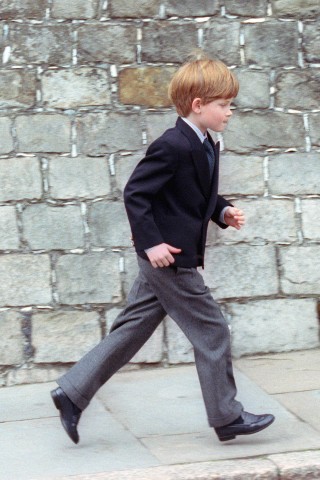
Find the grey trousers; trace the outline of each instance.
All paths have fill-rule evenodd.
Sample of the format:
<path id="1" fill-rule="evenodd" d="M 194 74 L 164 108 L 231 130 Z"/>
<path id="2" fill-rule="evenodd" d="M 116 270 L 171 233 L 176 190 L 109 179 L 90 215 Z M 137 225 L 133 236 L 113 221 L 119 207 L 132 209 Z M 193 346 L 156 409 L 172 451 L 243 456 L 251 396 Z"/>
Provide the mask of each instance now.
<path id="1" fill-rule="evenodd" d="M 230 346 L 230 335 L 228 327 L 218 305 L 216 304 L 197 269 L 193 268 L 167 267 L 154 269 L 149 262 L 138 257 L 140 270 L 129 294 L 127 306 L 116 319 L 109 335 L 90 351 L 64 375 L 57 382 L 67 395 L 81 410 L 85 409 L 96 392 L 108 379 L 132 358 L 148 339 L 167 314 L 177 323 L 194 347 L 195 361 L 208 418 L 209 425 L 213 427 L 223 426 L 233 421 L 241 414 L 243 407 L 235 398 L 237 392 L 233 374 Z"/>

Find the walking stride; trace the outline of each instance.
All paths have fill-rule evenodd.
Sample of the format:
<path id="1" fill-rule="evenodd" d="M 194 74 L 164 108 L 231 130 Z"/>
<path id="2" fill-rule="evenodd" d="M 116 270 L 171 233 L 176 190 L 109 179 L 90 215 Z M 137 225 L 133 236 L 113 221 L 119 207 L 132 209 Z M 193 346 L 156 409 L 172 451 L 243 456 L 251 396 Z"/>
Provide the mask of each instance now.
<path id="1" fill-rule="evenodd" d="M 176 125 L 166 131 L 150 145 L 145 155 L 133 172 L 124 190 L 124 200 L 139 265 L 139 272 L 128 296 L 126 307 L 116 319 L 109 334 L 56 382 L 60 386 L 50 393 L 59 412 L 62 425 L 73 442 L 79 442 L 78 425 L 81 415 L 99 388 L 135 355 L 167 315 L 175 321 L 193 345 L 196 365 L 209 425 L 213 427 L 220 441 L 232 440 L 238 435 L 254 434 L 269 426 L 274 420 L 273 414 L 248 414 L 236 397 L 237 391 L 233 373 L 229 328 L 218 305 L 213 298 L 197 268 L 205 266 L 205 249 L 208 225 L 211 220 L 220 228 L 232 227 L 239 230 L 245 223 L 244 213 L 218 194 L 219 160 L 219 142 L 214 143 L 208 131 L 223 132 L 232 115 L 231 105 L 240 88 L 235 75 L 221 62 L 203 57 L 188 62 L 176 72 L 170 84 L 169 94 L 178 114 Z"/>

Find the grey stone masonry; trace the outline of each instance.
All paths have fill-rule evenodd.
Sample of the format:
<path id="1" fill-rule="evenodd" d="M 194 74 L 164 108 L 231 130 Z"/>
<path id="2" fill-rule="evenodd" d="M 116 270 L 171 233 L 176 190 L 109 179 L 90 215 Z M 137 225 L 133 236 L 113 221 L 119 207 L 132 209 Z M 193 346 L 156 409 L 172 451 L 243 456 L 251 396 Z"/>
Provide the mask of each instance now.
<path id="1" fill-rule="evenodd" d="M 244 26 L 245 46 L 245 56 L 247 64 L 255 64 L 261 66 L 277 67 L 278 66 L 298 66 L 298 29 L 295 23 L 276 21 L 265 21 L 267 22 L 256 24 L 248 24 Z M 268 44 L 268 48 L 264 47 Z"/>
<path id="2" fill-rule="evenodd" d="M 24 70 L 14 71 L 16 70 L 0 70 L 0 108 L 21 107 L 30 107 L 34 105 L 36 101 L 36 77 L 35 72 Z"/>
<path id="3" fill-rule="evenodd" d="M 9 19 L 43 19 L 45 16 L 45 10 L 47 6 L 47 0 L 2 0 L 1 3 L 0 14 L 0 18 L 8 20 Z"/>
<path id="4" fill-rule="evenodd" d="M 12 151 L 13 149 L 13 140 L 11 134 L 11 129 L 12 123 L 10 119 L 5 117 L 0 117 L 0 129 L 1 137 L 0 150 L 0 154 L 8 153 Z"/>
<path id="5" fill-rule="evenodd" d="M 89 255 L 70 254 L 61 256 L 58 261 L 56 266 L 57 284 L 59 299 L 62 304 L 68 304 L 73 305 L 91 303 L 113 303 L 121 301 L 121 287 L 118 255 L 108 252 L 101 253 L 93 253 Z"/>
<path id="6" fill-rule="evenodd" d="M 1 330 L 0 345 L 0 366 L 9 365 L 18 365 L 22 363 L 24 359 L 24 337 L 22 331 L 21 319 L 19 313 L 14 311 L 7 310 L 0 312 L 0 326 Z"/>
<path id="7" fill-rule="evenodd" d="M 110 0 L 110 16 L 113 18 L 136 18 L 153 17 L 159 15 L 159 1 L 153 0 L 127 0 L 124 2 L 121 0 Z"/>
<path id="8" fill-rule="evenodd" d="M 22 214 L 24 240 L 29 246 L 33 250 L 43 249 L 47 250 L 62 249 L 70 249 L 79 248 L 84 246 L 84 232 L 80 208 L 79 206 L 48 206 L 44 204 L 31 205 L 26 207 Z"/>
<path id="9" fill-rule="evenodd" d="M 111 190 L 108 160 L 104 157 L 96 158 L 80 156 L 72 158 L 61 156 L 55 156 L 48 159 L 49 166 L 48 171 L 49 194 L 51 198 L 58 199 L 92 198 L 109 195 Z"/>
<path id="10" fill-rule="evenodd" d="M 282 15 L 293 17 L 297 15 L 301 17 L 309 17 L 314 18 L 314 16 L 320 14 L 320 5 L 313 0 L 272 0 L 271 4 L 274 12 L 277 15 L 284 16 Z"/>
<path id="11" fill-rule="evenodd" d="M 149 145 L 177 122 L 177 114 L 168 96 L 168 85 L 174 72 L 198 49 L 226 63 L 239 80 L 239 95 L 232 100 L 232 115 L 224 132 L 210 132 L 215 142 L 220 141 L 219 193 L 246 214 L 246 225 L 240 229 L 221 229 L 211 221 L 208 230 L 205 269 L 200 271 L 232 328 L 232 347 L 234 356 L 315 347 L 320 345 L 319 317 L 320 173 L 320 3 L 313 0 L 185 0 L 125 0 L 1 0 L 0 6 L 0 300 L 0 386 L 54 380 L 109 332 L 113 321 L 126 305 L 126 299 L 139 270 L 123 201 L 124 188 L 135 166 L 142 160 Z M 194 362 L 193 346 L 168 316 L 130 363 L 167 365 Z"/>
<path id="12" fill-rule="evenodd" d="M 186 60 L 191 51 L 195 49 L 198 45 L 197 38 L 197 30 L 195 25 L 191 24 L 184 24 L 165 22 L 152 22 L 145 25 L 142 30 L 142 40 L 141 44 L 142 50 L 142 60 L 148 62 L 168 62 L 179 63 Z M 177 39 L 183 39 L 183 41 L 177 41 Z"/>
<path id="13" fill-rule="evenodd" d="M 72 58 L 72 42 L 71 31 L 69 25 L 57 25 L 53 26 L 33 25 L 18 25 L 12 25 L 10 33 L 10 39 L 12 43 L 11 63 L 20 65 L 29 64 L 37 64 L 60 65 L 71 64 Z"/>
<path id="14" fill-rule="evenodd" d="M 14 206 L 2 206 L 0 209 L 0 229 L 1 233 L 0 240 L 0 250 L 15 250 L 19 249 L 20 243 L 19 238 L 19 234 L 17 218 L 16 210 Z"/>
<path id="15" fill-rule="evenodd" d="M 165 10 L 167 16 L 177 16 L 182 17 L 189 16 L 194 17 L 209 16 L 216 15 L 219 11 L 219 5 L 217 0 L 185 0 L 183 3 L 178 0 L 167 0 Z"/>
<path id="16" fill-rule="evenodd" d="M 63 0 L 52 0 L 52 15 L 54 18 L 71 19 L 91 19 L 96 17 L 98 13 L 99 0 L 92 0 L 85 2 L 81 0 L 69 0 L 67 3 Z"/>
<path id="17" fill-rule="evenodd" d="M 139 115 L 135 113 L 126 114 L 113 112 L 107 114 L 103 113 L 89 114 L 80 118 L 77 120 L 78 134 L 78 145 L 79 153 L 83 153 L 92 156 L 115 152 L 122 150 L 140 149 L 142 145 L 142 138 Z"/>
<path id="18" fill-rule="evenodd" d="M 88 25 L 79 27 L 78 32 L 79 43 L 78 44 L 78 53 L 80 62 L 90 63 L 94 62 L 113 63 L 130 63 L 136 61 L 136 39 L 137 33 L 135 27 L 130 25 L 123 26 L 121 25 Z"/>
<path id="19" fill-rule="evenodd" d="M 40 199 L 42 196 L 42 179 L 39 160 L 35 158 L 18 157 L 20 158 L 0 159 L 0 202 L 17 201 L 28 199 Z"/>
<path id="20" fill-rule="evenodd" d="M 303 128 L 303 120 L 302 116 L 292 114 L 276 113 L 271 112 L 259 114 L 251 112 L 239 113 L 232 119 L 229 127 L 224 136 L 227 149 L 241 153 L 258 150 L 267 151 L 270 146 L 278 148 L 304 148 L 305 144 L 305 134 Z"/>
<path id="21" fill-rule="evenodd" d="M 71 70 L 55 70 L 45 72 L 42 79 L 42 84 L 43 100 L 44 104 L 50 107 L 65 109 L 91 105 L 105 105 L 110 103 L 110 94 L 108 82 L 108 75 L 106 70 L 93 68 L 82 67 Z"/>
<path id="22" fill-rule="evenodd" d="M 26 115 L 17 117 L 16 122 L 16 128 L 18 140 L 19 150 L 23 152 L 70 152 L 71 148 L 71 122 L 68 117 L 60 114 L 39 114 L 37 115 Z"/>
<path id="23" fill-rule="evenodd" d="M 34 361 L 36 364 L 47 363 L 58 363 L 75 362 L 97 344 L 101 338 L 101 330 L 99 316 L 96 312 L 62 311 L 58 312 L 38 313 L 32 316 L 32 344 L 34 351 Z"/>
<path id="24" fill-rule="evenodd" d="M 267 5 L 264 0 L 260 0 L 243 2 L 242 0 L 225 0 L 224 3 L 227 13 L 233 15 L 245 16 L 254 17 L 262 17 L 266 16 L 267 12 Z"/>
<path id="25" fill-rule="evenodd" d="M 14 306 L 37 305 L 49 304 L 52 300 L 52 292 L 50 282 L 51 273 L 50 272 L 50 263 L 49 256 L 43 254 L 39 255 L 29 254 L 9 254 L 0 256 L 0 273 L 2 281 L 0 287 L 0 302 L 2 306 Z"/>

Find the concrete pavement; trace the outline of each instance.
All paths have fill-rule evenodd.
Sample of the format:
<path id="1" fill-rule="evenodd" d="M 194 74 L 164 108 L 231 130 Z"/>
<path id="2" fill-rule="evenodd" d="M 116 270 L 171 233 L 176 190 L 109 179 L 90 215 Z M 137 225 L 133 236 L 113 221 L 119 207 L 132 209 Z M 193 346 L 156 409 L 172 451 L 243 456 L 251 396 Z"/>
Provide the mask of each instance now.
<path id="1" fill-rule="evenodd" d="M 80 442 L 77 446 L 70 441 L 62 428 L 49 394 L 55 384 L 35 384 L 0 389 L 0 480 L 122 480 L 126 479 L 181 480 L 320 479 L 320 349 L 305 351 L 247 357 L 234 362 L 240 399 L 247 410 L 257 413 L 271 412 L 276 418 L 276 422 L 263 432 L 224 443 L 219 442 L 212 429 L 208 427 L 196 371 L 194 365 L 137 370 L 118 373 L 100 390 L 83 415 L 79 424 Z"/>

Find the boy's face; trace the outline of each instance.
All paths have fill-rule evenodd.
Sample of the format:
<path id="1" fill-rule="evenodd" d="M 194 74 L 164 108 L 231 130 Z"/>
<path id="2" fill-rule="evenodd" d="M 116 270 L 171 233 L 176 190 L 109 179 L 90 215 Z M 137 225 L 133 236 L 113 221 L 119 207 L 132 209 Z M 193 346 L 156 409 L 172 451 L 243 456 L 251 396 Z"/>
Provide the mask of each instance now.
<path id="1" fill-rule="evenodd" d="M 198 127 L 204 134 L 208 128 L 216 132 L 223 132 L 232 114 L 230 107 L 233 99 L 221 99 L 223 98 L 214 100 L 210 103 L 204 104 L 200 101 L 197 111 L 194 120 L 195 121 L 196 119 Z"/>

